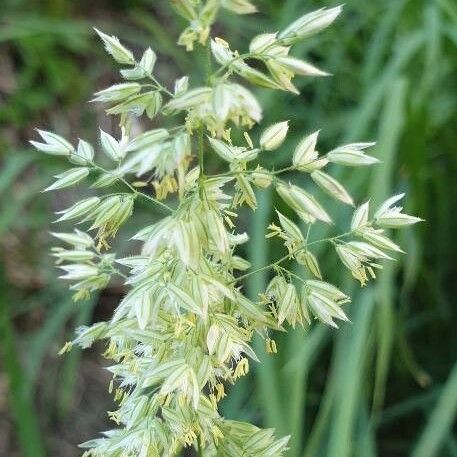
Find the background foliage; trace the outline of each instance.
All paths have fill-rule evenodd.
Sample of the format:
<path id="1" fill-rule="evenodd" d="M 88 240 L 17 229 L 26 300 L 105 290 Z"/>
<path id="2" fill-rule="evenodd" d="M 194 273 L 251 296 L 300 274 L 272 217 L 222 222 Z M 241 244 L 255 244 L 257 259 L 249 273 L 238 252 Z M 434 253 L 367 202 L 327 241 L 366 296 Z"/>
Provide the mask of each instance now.
<path id="1" fill-rule="evenodd" d="M 335 331 L 315 324 L 306 332 L 299 329 L 279 338 L 279 354 L 265 356 L 250 376 L 239 383 L 223 405 L 225 415 L 276 427 L 279 435 L 293 433 L 290 457 L 457 456 L 457 438 L 451 433 L 457 406 L 457 392 L 455 282 L 457 192 L 453 186 L 457 169 L 457 4 L 451 0 L 387 0 L 383 2 L 348 0 L 342 17 L 331 28 L 302 45 L 300 51 L 335 77 L 300 81 L 302 95 L 277 97 L 259 91 L 268 123 L 288 117 L 291 121 L 291 144 L 305 133 L 320 128 L 323 147 L 354 140 L 378 140 L 375 155 L 384 162 L 369 171 L 340 177 L 355 195 L 369 194 L 375 203 L 398 191 L 407 191 L 406 209 L 428 221 L 400 234 L 408 256 L 382 272 L 376 284 L 360 291 L 332 263 L 324 249 L 320 254 L 333 279 L 356 293 L 349 312 L 352 322 Z M 97 106 L 85 103 L 93 92 L 117 81 L 115 71 L 91 29 L 93 25 L 117 35 L 132 47 L 151 45 L 159 55 L 162 81 L 171 81 L 195 68 L 204 56 L 187 54 L 173 44 L 181 27 L 164 2 L 145 0 L 88 1 L 52 0 L 3 0 L 0 5 L 0 246 L 0 456 L 78 456 L 75 445 L 107 426 L 104 411 L 111 408 L 102 362 L 97 355 L 101 348 L 82 354 L 76 351 L 60 359 L 56 353 L 75 325 L 109 316 L 123 290 L 115 283 L 97 300 L 76 305 L 56 278 L 48 253 L 51 212 L 68 205 L 62 192 L 54 200 L 39 193 L 58 166 L 56 161 L 28 149 L 27 142 L 37 124 L 74 140 L 78 135 L 95 141 L 97 122 L 107 131 L 112 127 Z M 243 18 L 227 15 L 216 29 L 220 37 L 229 36 L 234 48 L 242 49 L 253 34 L 276 30 L 303 12 L 335 4 L 326 0 L 258 0 L 262 14 Z M 248 253 L 254 266 L 266 264 L 276 245 L 263 236 L 275 205 L 282 211 L 281 202 L 264 192 L 257 212 L 244 218 L 251 240 Z M 247 285 L 250 295 L 261 290 L 267 278 L 256 274 Z M 272 153 L 269 165 L 283 166 L 291 157 Z M 137 212 L 138 221 L 155 218 L 146 208 Z"/>

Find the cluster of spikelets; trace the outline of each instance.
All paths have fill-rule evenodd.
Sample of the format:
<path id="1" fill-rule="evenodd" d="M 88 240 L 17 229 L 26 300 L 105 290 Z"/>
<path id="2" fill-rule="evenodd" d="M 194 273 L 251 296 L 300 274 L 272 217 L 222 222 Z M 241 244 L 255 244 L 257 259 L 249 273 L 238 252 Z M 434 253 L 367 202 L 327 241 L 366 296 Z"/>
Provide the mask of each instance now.
<path id="1" fill-rule="evenodd" d="M 269 353 L 278 350 L 270 332 L 283 329 L 284 323 L 308 325 L 313 318 L 335 327 L 335 320 L 348 320 L 341 306 L 351 299 L 337 287 L 325 281 L 313 249 L 317 243 L 332 243 L 341 261 L 363 285 L 381 268 L 379 262 L 402 250 L 386 236 L 385 229 L 402 227 L 420 220 L 402 213 L 402 208 L 393 206 L 401 195 L 389 199 L 371 215 L 368 202 L 355 209 L 349 231 L 327 239 L 310 241 L 309 230 L 314 223 L 331 224 L 331 217 L 315 197 L 297 185 L 284 181 L 281 176 L 292 171 L 306 176 L 331 197 L 347 205 L 354 205 L 351 196 L 340 183 L 324 171 L 328 163 L 354 167 L 372 165 L 378 160 L 364 152 L 372 143 L 347 144 L 322 155 L 317 152 L 318 131 L 304 137 L 296 146 L 290 167 L 272 171 L 255 164 L 259 154 L 278 149 L 287 137 L 288 122 L 279 122 L 265 129 L 256 144 L 245 130 L 260 122 L 263 112 L 253 93 L 232 79 L 232 75 L 253 85 L 297 92 L 291 81 L 294 75 L 320 76 L 326 73 L 288 54 L 292 45 L 330 25 L 340 12 L 341 8 L 321 9 L 300 18 L 281 32 L 256 36 L 244 55 L 234 51 L 221 39 L 209 40 L 210 28 L 220 7 L 243 14 L 255 11 L 247 0 L 176 0 L 171 3 L 190 24 L 178 40 L 190 50 L 196 41 L 210 48 L 219 69 L 207 77 L 207 86 L 191 88 L 187 77 L 178 79 L 170 90 L 153 75 L 157 55 L 148 48 L 139 61 L 118 39 L 98 32 L 108 52 L 124 67 L 120 74 L 127 81 L 97 92 L 95 100 L 107 104 L 107 113 L 120 116 L 120 139 L 100 130 L 100 148 L 110 165 L 103 167 L 95 160 L 94 147 L 82 139 L 76 146 L 56 134 L 38 130 L 43 142 L 31 142 L 39 151 L 66 157 L 74 166 L 63 173 L 46 190 L 68 188 L 91 176 L 94 189 L 104 189 L 114 184 L 124 185 L 124 191 L 88 197 L 61 211 L 59 221 L 86 224 L 89 232 L 53 233 L 66 247 L 54 248 L 54 255 L 77 300 L 105 287 L 113 275 L 121 275 L 129 289 L 109 321 L 78 329 L 76 340 L 64 346 L 64 352 L 74 344 L 87 348 L 97 340 L 107 340 L 106 357 L 111 360 L 112 385 L 118 409 L 109 415 L 118 426 L 84 445 L 87 456 L 174 456 L 185 447 L 194 447 L 200 455 L 234 457 L 248 456 L 271 457 L 284 455 L 289 438 L 275 439 L 272 430 L 262 430 L 250 424 L 227 420 L 218 413 L 218 403 L 225 395 L 225 387 L 249 372 L 249 360 L 258 360 L 250 344 L 255 332 L 263 338 Z M 281 198 L 308 228 L 306 236 L 295 222 L 278 212 L 278 222 L 270 224 L 267 237 L 280 237 L 286 249 L 285 256 L 262 268 L 272 270 L 272 280 L 257 302 L 246 298 L 241 287 L 244 278 L 255 273 L 236 247 L 248 241 L 248 234 L 236 232 L 237 207 L 257 208 L 256 191 L 273 185 Z M 132 215 L 136 200 L 141 198 L 168 214 L 140 231 L 132 238 L 143 245 L 137 254 L 122 259 L 109 252 L 109 241 Z M 158 115 L 176 120 L 175 127 L 142 131 L 138 118 L 144 115 L 153 120 Z M 204 168 L 203 156 L 216 153 L 226 165 L 221 174 L 209 176 Z M 308 277 L 299 277 L 284 266 L 292 259 L 307 268 Z M 243 145 L 232 143 L 231 127 L 244 134 Z M 262 61 L 268 74 L 248 65 L 253 59 Z M 163 200 L 169 195 L 175 195 L 167 204 Z"/>

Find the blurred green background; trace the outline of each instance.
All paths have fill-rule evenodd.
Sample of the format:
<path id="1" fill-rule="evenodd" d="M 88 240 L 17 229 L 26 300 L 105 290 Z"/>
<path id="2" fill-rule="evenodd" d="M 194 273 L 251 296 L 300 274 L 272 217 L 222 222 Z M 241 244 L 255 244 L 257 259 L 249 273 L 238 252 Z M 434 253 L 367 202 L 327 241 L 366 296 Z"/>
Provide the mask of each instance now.
<path id="1" fill-rule="evenodd" d="M 342 17 L 329 29 L 296 48 L 293 54 L 310 60 L 335 77 L 318 79 L 297 79 L 300 97 L 259 90 L 267 122 L 291 119 L 290 145 L 304 134 L 321 128 L 322 151 L 347 141 L 378 140 L 374 154 L 384 162 L 369 171 L 334 171 L 360 203 L 365 196 L 377 202 L 396 192 L 407 191 L 406 210 L 427 220 L 397 237 L 409 255 L 384 269 L 376 283 L 360 290 L 325 249 L 320 252 L 324 272 L 355 297 L 348 310 L 352 321 L 336 331 L 317 325 L 278 337 L 279 354 L 263 358 L 232 391 L 222 406 L 226 417 L 253 420 L 256 424 L 276 427 L 279 434 L 292 434 L 290 457 L 457 456 L 457 438 L 452 428 L 457 408 L 456 268 L 457 156 L 457 5 L 455 0 L 347 0 Z M 0 9 L 0 457 L 67 457 L 79 455 L 76 445 L 108 427 L 105 411 L 113 407 L 107 391 L 108 375 L 102 368 L 101 347 L 60 357 L 56 353 L 78 324 L 108 318 L 123 291 L 120 284 L 111 284 L 107 291 L 89 302 L 73 304 L 48 256 L 52 213 L 74 200 L 67 194 L 39 194 L 60 166 L 58 161 L 30 150 L 27 142 L 37 126 L 57 132 L 73 140 L 79 136 L 95 141 L 97 123 L 106 130 L 113 126 L 98 106 L 87 104 L 93 92 L 118 81 L 116 70 L 93 34 L 92 25 L 117 35 L 135 51 L 151 45 L 158 54 L 160 79 L 171 85 L 174 78 L 197 70 L 194 57 L 174 45 L 183 24 L 171 12 L 167 1 L 137 0 L 1 0 Z M 225 14 L 212 33 L 231 39 L 232 47 L 243 50 L 252 34 L 276 30 L 306 11 L 336 4 L 326 0 L 257 0 L 261 14 L 246 18 Z M 259 196 L 259 211 L 242 215 L 251 239 L 246 252 L 254 266 L 266 264 L 277 248 L 263 237 L 277 201 L 268 191 Z M 267 159 L 270 165 L 288 164 L 291 149 L 287 145 Z M 246 286 L 252 297 L 263 289 L 267 277 L 255 274 Z M 155 217 L 141 206 L 137 211 L 136 224 Z M 336 214 L 337 221 L 347 220 L 348 213 Z"/>

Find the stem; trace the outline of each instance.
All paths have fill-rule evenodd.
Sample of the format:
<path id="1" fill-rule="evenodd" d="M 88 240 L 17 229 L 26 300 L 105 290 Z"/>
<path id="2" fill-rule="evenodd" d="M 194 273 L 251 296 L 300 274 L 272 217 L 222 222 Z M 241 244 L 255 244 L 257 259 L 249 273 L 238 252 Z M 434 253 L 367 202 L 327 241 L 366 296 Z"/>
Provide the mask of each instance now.
<path id="1" fill-rule="evenodd" d="M 205 178 L 204 171 L 204 133 L 203 126 L 200 126 L 198 134 L 198 153 L 199 169 L 200 171 L 198 180 L 199 186 L 199 195 L 201 200 L 205 199 L 204 198 L 204 186 L 203 186 Z"/>
<path id="2" fill-rule="evenodd" d="M 203 184 L 205 179 L 204 166 L 204 124 L 202 123 L 199 128 L 198 133 L 198 149 L 199 175 L 199 194 L 202 201 L 204 196 L 203 194 L 204 190 Z M 206 61 L 206 83 L 210 85 L 211 70 L 212 66 L 211 51 L 210 47 L 207 43 L 205 47 Z"/>
<path id="3" fill-rule="evenodd" d="M 137 196 L 139 196 L 148 200 L 163 208 L 170 212 L 174 212 L 172 208 L 166 204 L 144 193 L 139 191 L 135 188 L 127 181 L 123 178 L 119 178 L 120 181 L 124 184 Z"/>
<path id="4" fill-rule="evenodd" d="M 300 250 L 297 250 L 290 254 L 288 254 L 275 262 L 263 266 L 254 270 L 234 279 L 231 283 L 231 284 L 239 281 L 251 276 L 252 275 L 259 272 L 269 269 L 273 268 L 286 260 L 292 256 L 293 254 L 299 251 Z"/>
<path id="5" fill-rule="evenodd" d="M 139 191 L 128 182 L 125 178 L 119 176 L 115 177 L 126 186 L 133 192 L 135 196 L 139 196 L 148 200 L 163 208 L 170 212 L 174 211 L 173 209 L 164 203 L 144 193 Z M 91 166 L 96 169 L 105 173 L 111 173 L 111 172 L 91 162 Z"/>
<path id="6" fill-rule="evenodd" d="M 174 97 L 174 94 L 170 91 L 164 86 L 151 74 L 152 75 L 147 75 L 148 79 L 149 79 L 155 84 L 156 88 L 170 96 L 170 97 Z"/>
<path id="7" fill-rule="evenodd" d="M 170 212 L 174 212 L 173 208 L 158 200 L 144 193 L 139 191 L 129 183 L 126 179 L 121 176 L 116 176 L 117 179 L 125 185 L 133 192 L 135 196 L 139 196 L 148 200 L 163 208 Z M 107 174 L 111 174 L 112 172 L 98 165 L 94 162 L 86 162 L 94 169 L 100 171 Z M 82 156 L 75 152 L 72 152 L 72 155 L 79 157 L 85 160 L 87 160 Z"/>
<path id="8" fill-rule="evenodd" d="M 126 279 L 130 278 L 115 267 L 111 267 L 110 271 L 111 273 L 119 276 L 126 280 Z"/>
<path id="9" fill-rule="evenodd" d="M 310 246 L 318 243 L 327 242 L 332 242 L 339 239 L 353 234 L 355 232 L 352 230 L 342 234 L 332 237 L 322 239 L 314 241 L 310 243 L 306 243 L 308 244 L 305 246 Z"/>
<path id="10" fill-rule="evenodd" d="M 306 281 L 302 278 L 288 269 L 278 265 L 278 268 L 289 275 L 297 279 L 304 284 L 306 284 Z"/>
<path id="11" fill-rule="evenodd" d="M 203 457 L 203 448 L 201 439 L 198 439 L 197 449 L 197 453 L 198 457 Z"/>
<path id="12" fill-rule="evenodd" d="M 263 61 L 265 57 L 266 51 L 270 49 L 273 46 L 278 45 L 282 45 L 285 41 L 278 39 L 272 43 L 267 46 L 262 50 L 262 54 L 251 53 L 249 52 L 241 54 L 236 56 L 231 60 L 223 65 L 210 76 L 211 79 L 215 78 L 221 73 L 230 68 L 235 61 L 246 59 L 244 58 L 257 59 Z"/>
<path id="13" fill-rule="evenodd" d="M 268 174 L 274 176 L 284 173 L 292 171 L 302 171 L 299 166 L 291 166 L 283 168 L 276 170 L 269 170 L 265 169 L 261 170 L 261 174 L 262 173 Z M 212 175 L 208 177 L 214 178 L 221 177 L 230 177 L 236 174 L 244 174 L 248 175 L 260 172 L 255 169 L 249 170 L 240 170 L 223 173 Z M 314 161 L 310 162 L 306 165 L 310 165 L 316 161 L 322 159 L 322 157 L 320 157 Z"/>
<path id="14" fill-rule="evenodd" d="M 200 177 L 201 181 L 204 177 L 204 132 L 203 127 L 202 125 L 199 129 L 198 138 L 198 157 L 199 163 Z"/>
<path id="15" fill-rule="evenodd" d="M 147 73 L 146 69 L 139 64 L 139 62 L 136 62 L 136 65 L 143 70 L 148 79 L 149 79 L 153 82 L 157 89 L 165 93 L 171 97 L 174 97 L 174 94 L 170 91 L 162 84 L 158 81 L 154 75 L 150 74 Z"/>
<path id="16" fill-rule="evenodd" d="M 244 53 L 246 54 L 242 54 L 235 57 L 230 61 L 223 65 L 211 75 L 211 79 L 215 78 L 221 73 L 230 68 L 231 65 L 237 61 L 248 57 L 255 58 L 255 55 L 250 53 Z"/>
<path id="17" fill-rule="evenodd" d="M 305 245 L 286 255 L 278 260 L 274 262 L 256 269 L 232 280 L 230 284 L 232 284 L 244 279 L 258 272 L 277 267 L 286 260 L 292 258 L 296 254 L 308 248 L 308 246 L 314 245 L 319 243 L 328 242 L 332 243 L 336 240 L 344 237 L 353 234 L 354 231 L 349 231 L 342 234 L 338 235 L 334 237 L 326 238 L 314 241 Z M 297 277 L 296 275 L 283 268 L 285 270 Z"/>
<path id="18" fill-rule="evenodd" d="M 210 83 L 212 76 L 212 56 L 211 49 L 209 45 L 206 45 L 206 70 L 207 84 L 211 84 Z"/>

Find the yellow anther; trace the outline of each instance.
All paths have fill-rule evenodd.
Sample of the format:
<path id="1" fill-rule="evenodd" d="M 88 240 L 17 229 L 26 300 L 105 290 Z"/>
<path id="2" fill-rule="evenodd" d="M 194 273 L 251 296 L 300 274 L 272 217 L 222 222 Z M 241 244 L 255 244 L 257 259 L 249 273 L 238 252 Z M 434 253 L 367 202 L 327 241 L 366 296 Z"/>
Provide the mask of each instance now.
<path id="1" fill-rule="evenodd" d="M 226 396 L 225 391 L 224 385 L 222 383 L 218 383 L 215 387 L 216 391 L 216 401 L 218 402 Z"/>

